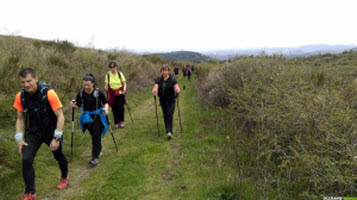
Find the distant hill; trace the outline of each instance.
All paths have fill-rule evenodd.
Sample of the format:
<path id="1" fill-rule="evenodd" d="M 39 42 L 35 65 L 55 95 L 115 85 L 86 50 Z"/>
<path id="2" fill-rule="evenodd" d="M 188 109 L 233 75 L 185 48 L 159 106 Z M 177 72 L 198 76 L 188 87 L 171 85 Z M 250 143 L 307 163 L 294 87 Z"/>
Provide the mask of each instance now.
<path id="1" fill-rule="evenodd" d="M 185 61 L 202 62 L 207 62 L 212 59 L 208 56 L 203 55 L 199 53 L 190 51 L 172 51 L 174 52 L 164 53 L 151 53 L 162 57 L 168 60 L 175 61 Z M 145 55 L 149 55 L 151 54 L 147 54 Z"/>
<path id="2" fill-rule="evenodd" d="M 274 48 L 267 48 L 245 49 L 235 49 L 218 51 L 200 52 L 204 55 L 216 58 L 222 60 L 228 59 L 235 56 L 248 56 L 252 55 L 255 56 L 259 55 L 263 53 L 267 55 L 280 54 L 287 57 L 304 57 L 321 54 L 330 53 L 334 54 L 339 53 L 353 49 L 357 49 L 357 45 L 334 45 L 317 44 L 309 45 L 298 47 L 294 47 L 288 48 L 290 47 Z"/>

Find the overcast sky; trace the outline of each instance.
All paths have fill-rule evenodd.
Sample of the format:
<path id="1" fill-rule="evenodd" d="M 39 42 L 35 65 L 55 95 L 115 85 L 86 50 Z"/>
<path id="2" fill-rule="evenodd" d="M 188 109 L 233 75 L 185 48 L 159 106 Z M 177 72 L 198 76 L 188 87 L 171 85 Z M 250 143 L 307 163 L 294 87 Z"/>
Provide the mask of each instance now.
<path id="1" fill-rule="evenodd" d="M 114 48 L 138 51 L 153 50 L 157 51 L 176 50 L 213 51 L 211 50 L 281 47 L 295 47 L 310 44 L 357 44 L 357 1 L 351 0 L 216 0 L 100 0 L 93 1 L 88 0 L 0 0 L 0 35 L 19 35 L 26 37 L 48 40 L 67 40 L 78 46 L 91 47 L 103 49 Z"/>

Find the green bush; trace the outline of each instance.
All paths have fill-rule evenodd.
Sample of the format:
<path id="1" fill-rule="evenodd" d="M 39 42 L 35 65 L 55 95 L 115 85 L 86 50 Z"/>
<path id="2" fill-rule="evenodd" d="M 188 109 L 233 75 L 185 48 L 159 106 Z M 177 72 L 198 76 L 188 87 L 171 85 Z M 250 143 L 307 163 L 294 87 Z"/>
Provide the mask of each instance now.
<path id="1" fill-rule="evenodd" d="M 226 108 L 231 118 L 232 136 L 235 147 L 240 154 L 246 155 L 249 159 L 240 160 L 237 156 L 238 164 L 237 168 L 242 169 L 254 179 L 263 191 L 276 190 L 282 199 L 301 198 L 314 198 L 318 196 L 352 196 L 356 190 L 354 182 L 357 178 L 355 169 L 357 165 L 353 158 L 356 153 L 357 130 L 356 123 L 356 83 L 345 79 L 342 75 L 307 66 L 294 64 L 290 60 L 279 57 L 268 57 L 264 56 L 252 58 L 236 58 L 231 63 L 218 66 L 209 73 L 206 79 L 200 82 L 198 88 L 201 98 L 207 105 Z"/>
<path id="2" fill-rule="evenodd" d="M 147 60 L 155 64 L 161 64 L 168 63 L 168 61 L 164 58 L 155 54 L 151 54 L 153 55 L 145 56 L 145 57 Z"/>

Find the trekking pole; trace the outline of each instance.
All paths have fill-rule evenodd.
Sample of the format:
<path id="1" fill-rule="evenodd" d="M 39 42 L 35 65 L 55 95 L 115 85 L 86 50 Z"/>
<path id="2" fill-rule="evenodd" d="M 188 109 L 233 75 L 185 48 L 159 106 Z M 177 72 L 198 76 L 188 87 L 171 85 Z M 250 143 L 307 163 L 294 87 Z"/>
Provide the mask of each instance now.
<path id="1" fill-rule="evenodd" d="M 158 133 L 158 137 L 160 137 L 160 134 L 159 131 L 160 133 L 159 128 L 159 124 L 157 110 L 156 96 L 154 96 L 155 108 L 156 112 L 157 124 Z"/>
<path id="2" fill-rule="evenodd" d="M 110 124 L 110 122 L 108 116 L 106 116 L 106 117 L 108 124 L 111 134 L 112 138 L 116 148 L 117 153 L 118 152 L 118 148 L 113 134 L 112 128 Z"/>
<path id="3" fill-rule="evenodd" d="M 72 122 L 71 137 L 71 155 L 73 155 L 73 143 L 74 129 L 74 109 L 76 108 L 72 107 Z M 72 102 L 75 103 L 75 101 L 73 98 Z"/>
<path id="4" fill-rule="evenodd" d="M 177 93 L 177 103 L 178 111 L 179 121 L 181 132 L 181 136 L 183 136 L 182 129 L 181 116 L 179 104 L 179 96 Z"/>
<path id="5" fill-rule="evenodd" d="M 125 103 L 127 107 L 129 114 L 132 122 L 133 124 L 133 119 L 131 114 L 129 104 L 128 106 L 127 100 Z"/>

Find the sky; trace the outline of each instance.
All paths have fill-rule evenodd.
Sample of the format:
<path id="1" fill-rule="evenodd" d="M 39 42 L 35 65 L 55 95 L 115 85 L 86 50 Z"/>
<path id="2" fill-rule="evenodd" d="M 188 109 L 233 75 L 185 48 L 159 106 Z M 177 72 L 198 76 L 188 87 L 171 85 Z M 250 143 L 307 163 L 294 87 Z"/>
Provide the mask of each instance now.
<path id="1" fill-rule="evenodd" d="M 0 7 L 0 35 L 13 35 L 46 40 L 53 40 L 68 41 L 78 46 L 100 49 L 112 49 L 127 50 L 136 52 L 145 51 L 173 51 L 177 50 L 208 51 L 234 49 L 266 48 L 277 47 L 296 47 L 311 44 L 357 44 L 357 1 L 352 0 L 197 0 L 55 0 L 1 0 Z"/>

